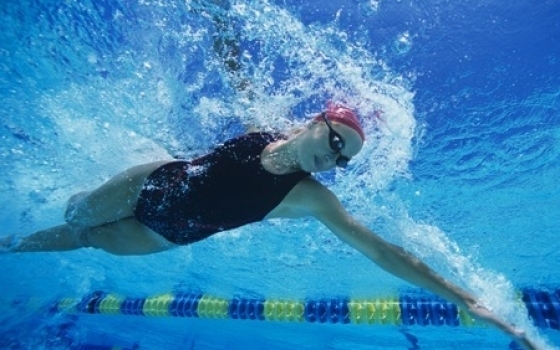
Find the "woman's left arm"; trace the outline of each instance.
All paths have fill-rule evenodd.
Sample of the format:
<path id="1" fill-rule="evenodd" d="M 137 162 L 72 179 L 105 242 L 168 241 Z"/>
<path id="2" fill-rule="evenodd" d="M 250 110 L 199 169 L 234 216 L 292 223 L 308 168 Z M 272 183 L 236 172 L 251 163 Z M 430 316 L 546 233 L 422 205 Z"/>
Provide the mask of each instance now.
<path id="1" fill-rule="evenodd" d="M 526 338 L 524 333 L 499 318 L 477 302 L 476 298 L 464 290 L 448 281 L 420 260 L 400 247 L 386 241 L 373 232 L 349 215 L 335 195 L 321 184 L 313 180 L 305 181 L 299 191 L 301 195 L 294 196 L 294 206 L 298 207 L 298 212 L 312 215 L 320 221 L 343 241 L 362 253 L 386 271 L 413 284 L 439 295 L 469 312 L 475 318 L 497 327 L 511 336 L 527 349 L 539 349 L 536 345 Z"/>

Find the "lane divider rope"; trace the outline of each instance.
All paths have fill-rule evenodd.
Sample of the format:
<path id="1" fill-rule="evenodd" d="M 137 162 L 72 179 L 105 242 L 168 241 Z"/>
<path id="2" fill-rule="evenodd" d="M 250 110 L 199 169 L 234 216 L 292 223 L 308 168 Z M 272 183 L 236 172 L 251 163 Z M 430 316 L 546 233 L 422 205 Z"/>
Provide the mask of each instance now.
<path id="1" fill-rule="evenodd" d="M 300 300 L 271 298 L 272 299 L 235 297 L 230 299 L 199 293 L 188 293 L 176 292 L 144 297 L 128 297 L 100 291 L 87 294 L 80 298 L 62 298 L 50 303 L 49 309 L 54 312 L 77 314 L 130 315 L 136 316 L 250 320 L 283 322 L 380 325 L 461 326 L 476 326 L 481 324 L 472 319 L 464 310 L 436 296 L 428 294 L 404 294 L 399 296 L 371 298 L 309 298 Z M 526 289 L 521 292 L 520 301 L 525 304 L 529 316 L 538 327 L 556 329 L 560 329 L 560 290 L 548 291 Z M 26 304 L 25 300 L 13 301 L 12 306 Z M 27 303 L 38 304 L 30 299 Z"/>

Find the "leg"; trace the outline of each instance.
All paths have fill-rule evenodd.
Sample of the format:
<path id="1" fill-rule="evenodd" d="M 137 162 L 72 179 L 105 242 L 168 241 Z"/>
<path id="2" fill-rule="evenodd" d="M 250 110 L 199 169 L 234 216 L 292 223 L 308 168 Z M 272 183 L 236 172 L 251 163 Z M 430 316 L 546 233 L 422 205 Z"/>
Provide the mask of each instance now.
<path id="1" fill-rule="evenodd" d="M 127 219 L 101 226 L 90 228 L 87 233 L 87 242 L 90 247 L 101 249 L 116 255 L 141 255 L 155 253 L 171 249 L 179 245 L 170 242 L 163 237 L 133 218 Z"/>
<path id="2" fill-rule="evenodd" d="M 145 180 L 157 167 L 169 162 L 170 161 L 161 161 L 133 167 L 117 175 L 96 189 L 90 192 L 81 192 L 71 197 L 68 203 L 65 215 L 66 222 L 72 226 L 83 227 L 93 227 L 116 221 L 133 216 L 133 211 Z"/>
<path id="3" fill-rule="evenodd" d="M 123 220 L 96 227 L 77 228 L 67 224 L 58 226 L 37 232 L 27 237 L 23 238 L 12 247 L 7 249 L 11 252 L 43 252 L 66 251 L 89 247 L 101 249 L 116 255 L 138 255 L 154 253 L 167 250 L 177 246 L 145 226 L 132 217 Z"/>
<path id="4" fill-rule="evenodd" d="M 66 251 L 78 249 L 86 246 L 85 236 L 83 231 L 69 225 L 64 224 L 36 232 L 28 236 L 18 239 L 13 236 L 8 236 L 12 238 L 11 247 L 6 247 L 8 252 L 43 252 Z"/>
<path id="5" fill-rule="evenodd" d="M 121 245 L 114 248 L 116 255 L 120 250 L 127 254 L 139 254 L 160 251 L 161 242 L 151 248 L 149 242 L 142 238 L 148 235 L 143 230 L 148 230 L 159 239 L 169 243 L 165 239 L 133 219 L 133 211 L 146 178 L 158 167 L 170 161 L 161 161 L 133 167 L 117 175 L 98 188 L 91 192 L 83 192 L 75 195 L 70 198 L 66 212 L 66 224 L 39 231 L 29 236 L 19 239 L 15 236 L 3 237 L 0 241 L 0 251 L 21 252 L 52 251 L 64 251 L 77 249 L 90 246 L 88 239 L 92 232 L 101 232 L 100 237 L 106 237 L 96 247 L 113 252 L 109 244 L 111 240 L 105 236 L 112 233 L 116 235 L 123 235 L 124 238 L 116 237 L 112 240 Z M 124 226 L 130 226 L 131 233 L 120 228 Z M 138 225 L 125 224 L 131 220 Z M 123 247 L 131 246 L 128 253 Z M 130 239 L 125 245 L 123 239 Z M 92 243 L 97 242 L 93 237 Z M 110 222 L 116 225 L 109 226 Z M 136 236 L 136 231 L 141 232 Z"/>

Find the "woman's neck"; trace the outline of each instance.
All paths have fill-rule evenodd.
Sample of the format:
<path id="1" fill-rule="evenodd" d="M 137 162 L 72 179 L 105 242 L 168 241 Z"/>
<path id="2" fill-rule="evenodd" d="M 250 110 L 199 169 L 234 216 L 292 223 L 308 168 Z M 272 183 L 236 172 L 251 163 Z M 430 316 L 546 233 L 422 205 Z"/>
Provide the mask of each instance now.
<path id="1" fill-rule="evenodd" d="M 273 142 L 266 147 L 261 154 L 261 165 L 269 172 L 276 175 L 281 175 L 295 172 L 301 170 L 298 163 L 296 147 L 297 143 L 297 137 L 292 137 L 287 140 L 280 140 Z"/>

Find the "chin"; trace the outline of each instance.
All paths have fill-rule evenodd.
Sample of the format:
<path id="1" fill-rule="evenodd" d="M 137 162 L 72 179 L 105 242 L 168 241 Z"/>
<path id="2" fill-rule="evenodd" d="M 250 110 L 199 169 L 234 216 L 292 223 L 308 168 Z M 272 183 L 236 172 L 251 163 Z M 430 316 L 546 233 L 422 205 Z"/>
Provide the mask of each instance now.
<path id="1" fill-rule="evenodd" d="M 311 173 L 317 171 L 316 167 L 313 166 L 313 164 L 305 163 L 304 164 L 300 163 L 299 165 L 298 163 L 298 169 L 302 171 Z"/>
<path id="2" fill-rule="evenodd" d="M 300 169 L 305 172 L 311 173 L 319 171 L 317 169 L 313 167 L 301 166 Z"/>

